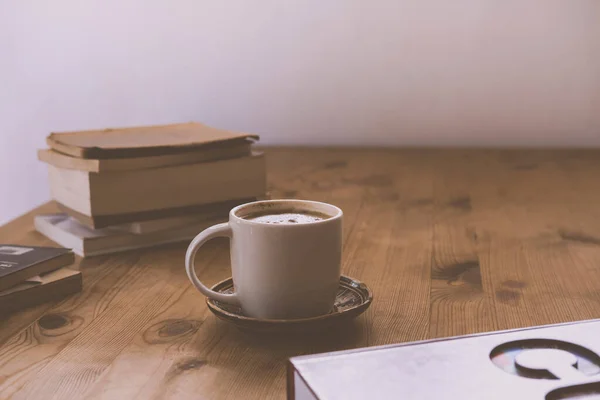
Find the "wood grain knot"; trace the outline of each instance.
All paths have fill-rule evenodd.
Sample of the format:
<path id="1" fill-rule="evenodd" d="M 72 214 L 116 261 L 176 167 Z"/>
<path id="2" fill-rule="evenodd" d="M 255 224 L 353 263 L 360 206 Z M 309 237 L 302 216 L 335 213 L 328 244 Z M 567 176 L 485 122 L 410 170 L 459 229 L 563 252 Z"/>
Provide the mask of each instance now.
<path id="1" fill-rule="evenodd" d="M 324 169 L 330 169 L 343 168 L 347 166 L 349 164 L 345 161 L 338 160 L 340 161 L 334 161 L 326 163 L 323 166 Z"/>
<path id="2" fill-rule="evenodd" d="M 431 289 L 430 294 L 432 303 L 449 300 L 452 301 L 472 301 L 480 299 L 484 292 L 482 282 L 480 270 L 480 265 L 478 260 L 467 260 L 453 264 L 438 266 L 435 264 L 431 272 Z"/>
<path id="3" fill-rule="evenodd" d="M 40 329 L 40 335 L 48 337 L 57 337 L 75 331 L 83 325 L 84 321 L 82 317 L 75 315 L 71 315 L 55 313 L 56 314 L 48 314 L 43 316 L 37 321 Z"/>
<path id="4" fill-rule="evenodd" d="M 40 327 L 45 330 L 54 330 L 60 328 L 69 324 L 69 320 L 66 316 L 59 314 L 49 314 L 45 315 L 39 319 L 38 323 Z"/>
<path id="5" fill-rule="evenodd" d="M 187 371 L 197 370 L 208 363 L 204 360 L 196 358 L 190 358 L 188 359 L 182 360 L 173 365 L 168 371 L 165 376 L 165 380 L 168 381 L 173 379 Z"/>
<path id="6" fill-rule="evenodd" d="M 468 195 L 463 197 L 459 197 L 451 200 L 447 203 L 448 206 L 461 211 L 468 212 L 472 210 L 471 199 Z"/>
<path id="7" fill-rule="evenodd" d="M 193 358 L 181 362 L 177 364 L 176 364 L 175 368 L 179 371 L 187 371 L 200 368 L 206 364 L 206 362 L 207 361 L 199 359 Z"/>
<path id="8" fill-rule="evenodd" d="M 587 244 L 600 245 L 600 239 L 590 235 L 578 232 L 571 232 L 564 230 L 559 230 L 558 234 L 563 240 L 568 241 L 578 242 L 580 243 Z"/>
<path id="9" fill-rule="evenodd" d="M 192 335 L 198 330 L 202 323 L 202 321 L 195 320 L 173 319 L 169 319 L 156 323 L 144 331 L 143 336 L 145 342 L 149 344 L 158 344 L 165 343 L 183 338 L 186 338 Z"/>
<path id="10" fill-rule="evenodd" d="M 164 326 L 159 329 L 158 334 L 160 337 L 164 337 L 177 336 L 185 334 L 195 329 L 194 325 L 192 321 L 184 320 L 176 320 L 164 324 Z"/>
<path id="11" fill-rule="evenodd" d="M 463 262 L 439 267 L 434 268 L 432 272 L 431 278 L 435 280 L 441 280 L 446 281 L 448 285 L 457 286 L 466 284 L 471 286 L 482 287 L 482 284 L 480 270 L 480 264 L 476 259 Z"/>

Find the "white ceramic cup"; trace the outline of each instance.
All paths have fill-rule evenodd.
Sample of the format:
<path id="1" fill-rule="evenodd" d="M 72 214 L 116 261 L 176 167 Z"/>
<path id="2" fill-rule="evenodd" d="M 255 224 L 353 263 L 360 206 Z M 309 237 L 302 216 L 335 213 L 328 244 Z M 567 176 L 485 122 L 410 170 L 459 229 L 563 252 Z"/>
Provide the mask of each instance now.
<path id="1" fill-rule="evenodd" d="M 229 211 L 229 222 L 215 225 L 198 234 L 192 241 L 187 250 L 185 264 L 187 275 L 195 287 L 204 295 L 220 302 L 240 306 L 245 316 L 264 319 L 282 319 L 303 318 L 327 314 L 333 307 L 339 283 L 341 265 L 343 212 L 338 207 L 320 202 L 301 200 L 264 200 L 240 205 Z M 218 293 L 205 286 L 196 275 L 194 265 L 196 252 L 205 242 L 216 237 L 229 237 L 234 293 L 230 294 Z M 314 222 L 291 224 L 273 224 L 248 220 L 243 217 L 262 212 L 275 214 L 283 212 L 308 213 L 314 212 L 325 214 L 328 218 Z"/>

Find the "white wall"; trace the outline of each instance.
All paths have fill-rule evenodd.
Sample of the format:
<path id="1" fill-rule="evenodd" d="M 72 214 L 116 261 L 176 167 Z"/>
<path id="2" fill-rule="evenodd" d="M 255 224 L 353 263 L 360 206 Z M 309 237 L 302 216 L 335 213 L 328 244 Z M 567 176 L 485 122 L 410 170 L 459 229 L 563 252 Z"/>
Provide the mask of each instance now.
<path id="1" fill-rule="evenodd" d="M 0 0 L 0 178 L 4 188 L 11 188 L 1 196 L 0 224 L 49 198 L 44 166 L 36 160 L 35 149 L 44 146 L 44 136 L 53 131 L 199 120 L 216 126 L 260 133 L 264 143 L 430 145 L 600 145 L 600 0 L 263 0 L 161 0 Z"/>

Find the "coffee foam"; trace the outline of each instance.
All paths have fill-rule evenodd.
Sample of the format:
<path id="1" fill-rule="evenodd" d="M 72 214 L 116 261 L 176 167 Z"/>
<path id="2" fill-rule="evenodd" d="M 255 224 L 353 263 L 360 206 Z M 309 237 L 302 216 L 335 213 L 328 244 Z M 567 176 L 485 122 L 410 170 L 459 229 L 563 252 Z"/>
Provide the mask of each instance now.
<path id="1" fill-rule="evenodd" d="M 249 215 L 244 218 L 245 219 L 255 222 L 270 224 L 302 224 L 318 222 L 329 218 L 328 216 L 314 213 L 304 213 L 285 212 L 281 213 L 266 213 L 255 215 Z"/>

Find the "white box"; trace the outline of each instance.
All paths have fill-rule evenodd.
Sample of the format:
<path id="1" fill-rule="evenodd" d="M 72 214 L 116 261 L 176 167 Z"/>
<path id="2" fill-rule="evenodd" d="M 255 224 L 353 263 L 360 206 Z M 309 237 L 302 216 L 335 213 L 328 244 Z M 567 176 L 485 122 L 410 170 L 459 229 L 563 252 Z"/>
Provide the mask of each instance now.
<path id="1" fill-rule="evenodd" d="M 317 400 L 450 399 L 503 400 L 526 399 L 554 400 L 561 399 L 600 399 L 600 319 L 465 336 L 359 349 L 290 358 L 288 368 L 288 399 L 303 400 Z"/>

